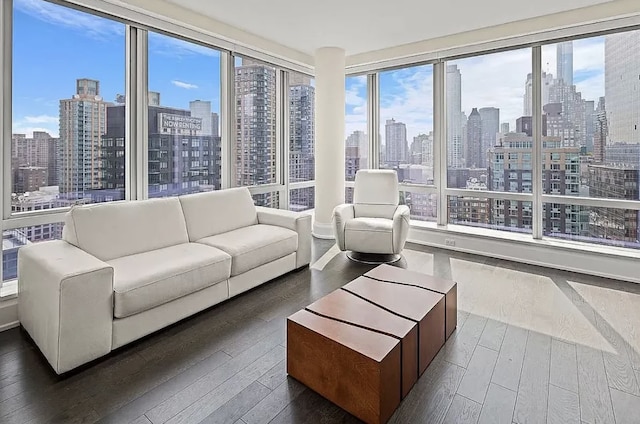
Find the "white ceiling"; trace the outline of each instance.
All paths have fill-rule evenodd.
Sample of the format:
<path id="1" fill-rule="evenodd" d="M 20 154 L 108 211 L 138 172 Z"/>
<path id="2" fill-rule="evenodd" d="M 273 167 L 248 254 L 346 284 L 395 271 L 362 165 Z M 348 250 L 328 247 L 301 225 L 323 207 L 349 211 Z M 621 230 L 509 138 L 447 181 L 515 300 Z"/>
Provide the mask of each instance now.
<path id="1" fill-rule="evenodd" d="M 311 55 L 316 48 L 331 46 L 344 48 L 347 55 L 357 54 L 506 23 L 555 13 L 607 2 L 612 0 L 385 0 L 218 0 L 214 1 L 196 0 L 168 0 L 168 1 L 269 40 Z"/>

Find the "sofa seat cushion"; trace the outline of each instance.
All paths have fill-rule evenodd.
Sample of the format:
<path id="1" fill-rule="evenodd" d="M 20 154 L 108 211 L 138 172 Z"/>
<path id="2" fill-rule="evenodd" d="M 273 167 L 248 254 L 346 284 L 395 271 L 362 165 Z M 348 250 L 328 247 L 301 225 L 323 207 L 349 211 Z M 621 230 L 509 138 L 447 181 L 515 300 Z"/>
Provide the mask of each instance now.
<path id="1" fill-rule="evenodd" d="M 296 232 L 286 228 L 262 224 L 257 224 L 198 240 L 199 243 L 215 247 L 227 253 L 232 256 L 231 276 L 238 275 L 257 267 L 288 255 L 296 251 L 298 246 L 298 237 Z"/>
<path id="2" fill-rule="evenodd" d="M 107 262 L 114 268 L 114 317 L 122 318 L 139 313 L 226 280 L 230 276 L 231 264 L 231 257 L 221 250 L 198 243 L 186 243 L 119 258 Z"/>
<path id="3" fill-rule="evenodd" d="M 347 250 L 365 253 L 386 254 L 393 252 L 393 220 L 381 218 L 355 218 L 347 221 L 345 225 L 344 238 L 345 236 L 345 246 Z"/>

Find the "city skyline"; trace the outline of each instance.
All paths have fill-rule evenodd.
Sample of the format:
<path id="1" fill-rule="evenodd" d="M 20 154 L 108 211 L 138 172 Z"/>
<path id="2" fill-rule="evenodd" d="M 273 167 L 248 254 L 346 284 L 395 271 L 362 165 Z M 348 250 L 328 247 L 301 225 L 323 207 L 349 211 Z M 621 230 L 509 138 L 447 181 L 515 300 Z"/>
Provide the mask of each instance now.
<path id="1" fill-rule="evenodd" d="M 116 96 L 125 92 L 125 28 L 123 24 L 57 5 L 37 0 L 14 0 L 14 14 L 13 133 L 26 134 L 29 138 L 34 131 L 44 131 L 56 138 L 59 134 L 59 100 L 66 98 L 75 91 L 75 81 L 79 78 L 86 78 L 100 81 L 102 98 L 108 102 L 115 102 Z M 216 50 L 155 33 L 149 32 L 149 91 L 162 92 L 162 105 L 183 107 L 193 100 L 205 100 L 212 102 L 212 112 L 220 113 L 220 54 Z M 43 62 L 48 68 L 47 80 L 40 78 Z M 69 63 L 73 64 L 72 73 L 67 72 Z M 171 59 L 171 66 L 166 66 L 167 58 Z M 81 51 L 83 60 L 77 60 Z"/>

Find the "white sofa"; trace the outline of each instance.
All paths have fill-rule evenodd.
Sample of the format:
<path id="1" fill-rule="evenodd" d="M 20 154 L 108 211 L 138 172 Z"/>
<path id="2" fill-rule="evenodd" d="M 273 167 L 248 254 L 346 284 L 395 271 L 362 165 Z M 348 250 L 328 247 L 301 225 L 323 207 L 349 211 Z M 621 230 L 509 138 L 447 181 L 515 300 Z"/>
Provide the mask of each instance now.
<path id="1" fill-rule="evenodd" d="M 22 247 L 19 252 L 19 315 L 21 324 L 41 350 L 55 371 L 60 374 L 104 355 L 115 349 L 285 273 L 309 264 L 311 251 L 311 215 L 255 206 L 247 188 L 238 188 L 171 198 L 117 202 L 74 207 L 66 216 L 62 240 L 43 242 Z"/>

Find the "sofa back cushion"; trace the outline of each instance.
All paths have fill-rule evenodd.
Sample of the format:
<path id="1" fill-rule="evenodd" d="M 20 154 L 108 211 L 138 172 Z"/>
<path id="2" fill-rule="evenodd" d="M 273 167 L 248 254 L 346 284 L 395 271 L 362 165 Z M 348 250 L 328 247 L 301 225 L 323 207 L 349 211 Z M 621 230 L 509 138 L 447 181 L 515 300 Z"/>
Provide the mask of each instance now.
<path id="1" fill-rule="evenodd" d="M 163 198 L 137 201 L 120 201 L 108 203 L 79 206 L 73 208 L 66 215 L 62 238 L 68 242 L 104 261 L 189 242 L 183 212 L 178 198 Z"/>
<path id="2" fill-rule="evenodd" d="M 256 209 L 249 190 L 245 187 L 179 196 L 186 221 L 187 228 L 190 241 L 196 241 L 206 237 L 219 234 L 258 223 Z"/>

